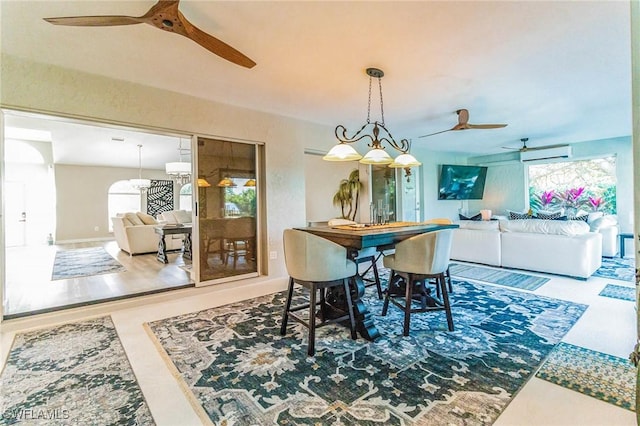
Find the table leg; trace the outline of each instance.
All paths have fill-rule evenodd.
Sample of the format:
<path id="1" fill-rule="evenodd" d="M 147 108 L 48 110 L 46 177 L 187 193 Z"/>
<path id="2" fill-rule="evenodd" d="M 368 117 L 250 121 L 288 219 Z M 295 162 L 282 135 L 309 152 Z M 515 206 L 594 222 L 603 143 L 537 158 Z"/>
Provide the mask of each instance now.
<path id="1" fill-rule="evenodd" d="M 192 259 L 192 243 L 191 234 L 187 233 L 184 240 L 184 250 L 183 257 L 190 260 Z"/>
<path id="2" fill-rule="evenodd" d="M 166 249 L 166 245 L 165 236 L 161 235 L 159 239 L 158 247 L 157 260 L 163 263 L 167 264 L 168 262 L 168 258 Z"/>
<path id="3" fill-rule="evenodd" d="M 360 299 L 364 296 L 365 290 L 365 286 L 361 277 L 358 275 L 349 280 L 352 302 L 357 330 L 363 338 L 372 341 L 381 336 L 373 321 L 373 317 L 365 303 Z M 332 312 L 327 313 L 327 317 L 335 317 L 342 316 L 344 312 L 347 312 L 347 305 L 346 296 L 342 287 L 332 287 L 327 289 L 326 302 L 332 308 Z"/>

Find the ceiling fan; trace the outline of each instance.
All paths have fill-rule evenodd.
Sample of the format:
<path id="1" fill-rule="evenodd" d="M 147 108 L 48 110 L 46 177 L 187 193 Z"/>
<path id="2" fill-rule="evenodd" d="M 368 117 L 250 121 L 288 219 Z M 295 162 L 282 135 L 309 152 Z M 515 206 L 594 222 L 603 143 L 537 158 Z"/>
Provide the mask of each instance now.
<path id="1" fill-rule="evenodd" d="M 55 25 L 76 26 L 110 26 L 131 25 L 143 23 L 151 25 L 159 29 L 181 35 L 195 42 L 211 52 L 235 64 L 248 68 L 253 68 L 257 64 L 242 53 L 218 39 L 204 32 L 189 22 L 178 9 L 180 0 L 160 0 L 143 15 L 139 17 L 116 15 L 43 18 L 48 22 Z"/>
<path id="2" fill-rule="evenodd" d="M 522 147 L 518 148 L 506 147 L 502 147 L 503 149 L 512 150 L 520 152 L 534 151 L 537 150 L 560 147 L 566 145 L 550 145 L 539 147 L 528 147 L 527 144 L 529 138 L 521 138 L 520 140 L 522 143 Z"/>
<path id="3" fill-rule="evenodd" d="M 427 137 L 450 131 L 455 131 L 471 129 L 489 129 L 502 128 L 507 126 L 507 124 L 468 124 L 469 116 L 468 110 L 464 109 L 460 109 L 456 111 L 458 118 L 458 124 L 453 127 L 453 128 L 429 134 L 421 136 L 419 136 L 420 138 Z"/>

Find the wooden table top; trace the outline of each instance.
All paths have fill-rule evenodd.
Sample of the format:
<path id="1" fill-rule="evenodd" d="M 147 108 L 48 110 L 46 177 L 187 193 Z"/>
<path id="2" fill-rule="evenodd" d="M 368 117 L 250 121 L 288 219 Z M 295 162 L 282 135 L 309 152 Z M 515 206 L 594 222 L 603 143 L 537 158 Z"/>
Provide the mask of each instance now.
<path id="1" fill-rule="evenodd" d="M 318 227 L 300 227 L 295 229 L 311 233 L 322 237 L 348 248 L 355 249 L 361 249 L 371 247 L 392 246 L 403 240 L 419 234 L 447 229 L 454 229 L 460 227 L 455 224 L 442 225 L 436 224 L 427 224 L 407 222 L 397 222 L 386 225 L 377 225 L 360 227 L 344 226 L 330 227 L 326 226 Z"/>

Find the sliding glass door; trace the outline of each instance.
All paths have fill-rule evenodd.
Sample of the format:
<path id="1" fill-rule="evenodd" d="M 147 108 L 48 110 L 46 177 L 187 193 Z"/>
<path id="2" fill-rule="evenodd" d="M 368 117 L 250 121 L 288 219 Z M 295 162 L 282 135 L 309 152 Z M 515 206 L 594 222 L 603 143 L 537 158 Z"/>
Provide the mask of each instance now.
<path id="1" fill-rule="evenodd" d="M 202 284 L 226 281 L 231 278 L 259 275 L 260 253 L 258 239 L 260 180 L 257 173 L 258 157 L 258 145 L 246 143 L 204 138 L 197 138 L 197 173 L 198 171 L 196 210 L 198 224 L 199 268 L 197 281 Z"/>

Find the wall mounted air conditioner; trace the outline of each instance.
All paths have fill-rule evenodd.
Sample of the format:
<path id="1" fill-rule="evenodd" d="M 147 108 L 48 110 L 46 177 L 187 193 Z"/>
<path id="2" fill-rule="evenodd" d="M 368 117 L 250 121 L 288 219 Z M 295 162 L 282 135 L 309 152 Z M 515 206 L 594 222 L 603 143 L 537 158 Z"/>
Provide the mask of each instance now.
<path id="1" fill-rule="evenodd" d="M 543 160 L 557 159 L 570 158 L 572 154 L 571 146 L 567 145 L 568 146 L 562 146 L 550 148 L 524 151 L 520 153 L 520 162 L 529 162 Z"/>

